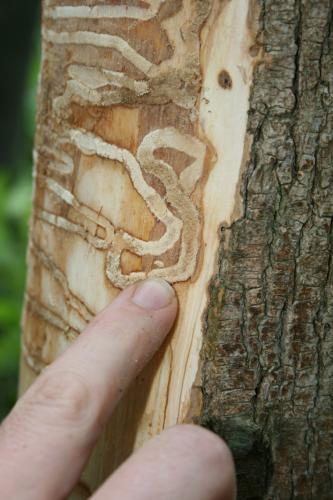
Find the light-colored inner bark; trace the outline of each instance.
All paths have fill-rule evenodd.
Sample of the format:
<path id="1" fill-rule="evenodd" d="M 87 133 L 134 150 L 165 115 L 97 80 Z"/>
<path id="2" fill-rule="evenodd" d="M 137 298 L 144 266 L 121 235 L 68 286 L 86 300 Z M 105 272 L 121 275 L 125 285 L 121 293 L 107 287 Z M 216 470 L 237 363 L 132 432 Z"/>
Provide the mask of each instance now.
<path id="1" fill-rule="evenodd" d="M 84 475 L 84 481 L 91 489 L 131 451 L 167 426 L 188 420 L 200 412 L 200 354 L 204 316 L 208 303 L 208 286 L 217 265 L 220 224 L 231 224 L 238 206 L 237 185 L 247 152 L 246 125 L 250 86 L 255 59 L 249 52 L 254 37 L 252 3 L 247 0 L 206 2 L 206 14 L 199 1 L 187 0 L 173 12 L 168 1 L 150 1 L 145 8 L 134 5 L 71 5 L 47 0 L 44 11 L 42 89 L 48 79 L 55 78 L 50 115 L 46 121 L 40 112 L 35 155 L 36 182 L 33 225 L 31 231 L 26 305 L 23 326 L 22 391 L 37 373 L 63 351 L 95 314 L 111 301 L 123 287 L 147 276 L 160 276 L 174 283 L 180 302 L 180 312 L 175 330 L 162 351 L 134 384 L 107 428 Z M 172 47 L 170 56 L 156 63 L 134 46 L 141 23 L 147 23 L 139 35 L 153 43 L 154 60 L 160 46 L 154 37 L 155 24 Z M 119 35 L 117 23 L 136 22 L 139 28 L 128 40 Z M 92 27 L 91 21 L 113 21 L 110 29 Z M 202 84 L 191 86 L 201 71 Z M 169 11 L 160 19 L 159 12 L 168 4 Z M 186 83 L 184 91 L 177 78 Z M 63 67 L 59 77 L 59 59 Z"/>

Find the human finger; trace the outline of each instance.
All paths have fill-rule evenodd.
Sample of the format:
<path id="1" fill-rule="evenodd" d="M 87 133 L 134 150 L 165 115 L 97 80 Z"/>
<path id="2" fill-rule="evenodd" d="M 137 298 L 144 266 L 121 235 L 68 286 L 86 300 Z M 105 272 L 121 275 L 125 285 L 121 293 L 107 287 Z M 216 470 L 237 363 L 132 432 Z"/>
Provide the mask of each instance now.
<path id="1" fill-rule="evenodd" d="M 18 403 L 0 429 L 0 462 L 2 497 L 29 500 L 64 498 L 75 483 L 89 455 L 101 429 L 121 396 L 131 381 L 148 361 L 163 341 L 174 321 L 177 309 L 177 301 L 172 287 L 162 280 L 148 280 L 123 291 L 111 305 L 104 309 L 62 356 L 45 370 Z"/>
<path id="2" fill-rule="evenodd" d="M 108 500 L 112 498 L 119 500 L 232 500 L 236 498 L 235 470 L 231 454 L 225 443 L 216 435 L 198 426 L 188 425 L 179 425 L 169 429 L 140 449 L 121 466 L 101 487 L 90 500 Z"/>

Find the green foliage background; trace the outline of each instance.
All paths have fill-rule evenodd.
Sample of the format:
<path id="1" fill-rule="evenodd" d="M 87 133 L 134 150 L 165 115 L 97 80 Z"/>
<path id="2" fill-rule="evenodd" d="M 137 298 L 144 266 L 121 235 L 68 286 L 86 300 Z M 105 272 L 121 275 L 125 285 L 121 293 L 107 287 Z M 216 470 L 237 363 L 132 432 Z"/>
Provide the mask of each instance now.
<path id="1" fill-rule="evenodd" d="M 30 65 L 23 98 L 23 108 L 22 112 L 23 126 L 23 134 L 18 145 L 17 160 L 14 165 L 0 165 L 0 420 L 6 415 L 15 402 L 17 389 L 20 343 L 20 324 L 26 272 L 26 253 L 28 230 L 28 224 L 31 208 L 32 178 L 32 154 L 34 131 L 35 105 L 36 88 L 40 61 L 39 49 L 35 49 Z"/>

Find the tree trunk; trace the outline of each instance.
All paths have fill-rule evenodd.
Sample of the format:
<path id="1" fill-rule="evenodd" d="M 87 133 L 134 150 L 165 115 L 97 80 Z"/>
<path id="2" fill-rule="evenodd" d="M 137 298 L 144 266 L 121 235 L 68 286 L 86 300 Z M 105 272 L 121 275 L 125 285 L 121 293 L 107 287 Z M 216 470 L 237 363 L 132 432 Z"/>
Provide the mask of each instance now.
<path id="1" fill-rule="evenodd" d="M 85 498 L 135 448 L 170 424 L 187 421 L 201 422 L 225 438 L 232 448 L 237 466 L 240 499 L 333 499 L 332 337 L 333 307 L 332 299 L 333 131 L 333 45 L 331 0 L 152 0 L 148 1 L 48 0 L 44 2 L 43 27 L 43 51 L 35 157 L 34 214 L 31 229 L 27 294 L 23 324 L 22 391 L 79 333 L 89 320 L 126 285 L 148 276 L 162 276 L 174 284 L 180 300 L 180 314 L 171 339 L 133 385 L 107 427 L 78 486 L 75 498 Z"/>

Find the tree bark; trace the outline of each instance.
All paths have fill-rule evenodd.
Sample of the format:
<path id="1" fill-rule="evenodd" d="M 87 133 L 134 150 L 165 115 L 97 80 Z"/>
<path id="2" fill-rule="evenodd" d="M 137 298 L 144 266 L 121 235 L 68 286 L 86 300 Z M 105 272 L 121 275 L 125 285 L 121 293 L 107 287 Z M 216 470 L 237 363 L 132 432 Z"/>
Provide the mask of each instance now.
<path id="1" fill-rule="evenodd" d="M 43 51 L 35 157 L 35 190 L 29 254 L 29 272 L 23 325 L 21 391 L 80 333 L 89 320 L 127 285 L 148 276 L 162 276 L 174 284 L 180 300 L 180 314 L 172 336 L 160 354 L 135 382 L 107 427 L 76 489 L 76 498 L 85 498 L 135 448 L 170 424 L 189 420 L 204 424 L 225 438 L 231 447 L 237 464 L 240 499 L 333 499 L 332 442 L 332 275 L 333 45 L 331 0 L 223 0 L 162 0 L 118 2 L 71 0 L 46 0 L 43 8 Z"/>

